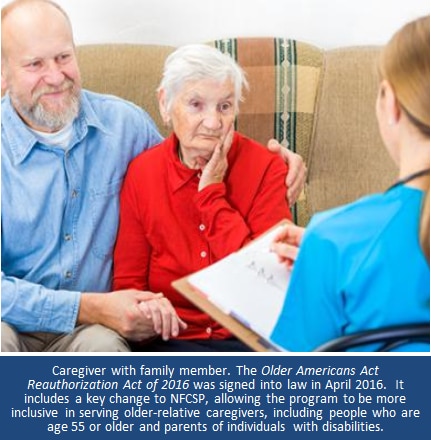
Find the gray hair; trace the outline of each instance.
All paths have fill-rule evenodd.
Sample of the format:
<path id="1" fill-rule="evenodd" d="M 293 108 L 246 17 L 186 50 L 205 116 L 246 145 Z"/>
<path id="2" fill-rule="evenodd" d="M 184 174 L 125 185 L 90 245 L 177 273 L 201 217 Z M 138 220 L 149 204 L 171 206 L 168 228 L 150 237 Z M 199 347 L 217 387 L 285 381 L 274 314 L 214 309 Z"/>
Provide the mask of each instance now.
<path id="1" fill-rule="evenodd" d="M 180 47 L 168 56 L 165 62 L 163 74 L 158 90 L 163 89 L 165 93 L 167 110 L 170 111 L 174 98 L 186 82 L 206 79 L 210 79 L 222 82 L 230 78 L 234 86 L 235 100 L 235 111 L 238 112 L 239 101 L 243 101 L 243 89 L 248 87 L 248 83 L 243 70 L 230 56 L 224 54 L 216 48 L 202 44 L 193 44 Z"/>

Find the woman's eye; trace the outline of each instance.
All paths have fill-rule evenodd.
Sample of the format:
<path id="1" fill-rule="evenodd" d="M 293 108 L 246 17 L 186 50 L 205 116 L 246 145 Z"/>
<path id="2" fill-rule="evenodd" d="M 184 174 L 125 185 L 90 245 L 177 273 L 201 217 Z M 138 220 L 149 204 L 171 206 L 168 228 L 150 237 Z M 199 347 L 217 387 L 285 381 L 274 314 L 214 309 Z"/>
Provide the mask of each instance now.
<path id="1" fill-rule="evenodd" d="M 189 104 L 190 107 L 194 110 L 200 110 L 202 108 L 202 104 L 198 101 L 191 101 Z"/>
<path id="2" fill-rule="evenodd" d="M 232 104 L 228 102 L 224 103 L 222 103 L 219 108 L 220 108 L 220 111 L 224 113 L 229 112 L 232 108 Z"/>

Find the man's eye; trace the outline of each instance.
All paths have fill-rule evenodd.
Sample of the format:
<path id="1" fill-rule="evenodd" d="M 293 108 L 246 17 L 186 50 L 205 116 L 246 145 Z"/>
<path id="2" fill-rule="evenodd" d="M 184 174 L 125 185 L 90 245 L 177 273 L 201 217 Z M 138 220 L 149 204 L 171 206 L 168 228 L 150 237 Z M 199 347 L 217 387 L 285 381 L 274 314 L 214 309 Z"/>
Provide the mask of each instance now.
<path id="1" fill-rule="evenodd" d="M 28 63 L 26 66 L 26 68 L 32 71 L 36 70 L 42 66 L 42 65 L 41 61 L 35 61 Z"/>
<path id="2" fill-rule="evenodd" d="M 71 55 L 69 54 L 63 54 L 58 57 L 57 58 L 57 62 L 61 63 L 65 63 L 66 62 L 70 59 Z"/>

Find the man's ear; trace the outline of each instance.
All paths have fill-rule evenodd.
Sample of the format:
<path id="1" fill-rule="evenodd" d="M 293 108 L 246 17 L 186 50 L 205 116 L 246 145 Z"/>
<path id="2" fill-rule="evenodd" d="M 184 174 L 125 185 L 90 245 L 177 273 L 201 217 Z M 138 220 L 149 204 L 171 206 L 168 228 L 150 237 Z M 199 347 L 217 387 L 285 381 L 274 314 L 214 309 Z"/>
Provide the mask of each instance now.
<path id="1" fill-rule="evenodd" d="M 169 112 L 168 114 L 166 99 L 166 94 L 164 89 L 160 89 L 158 92 L 159 111 L 163 121 L 165 125 L 169 125 L 170 121 Z"/>

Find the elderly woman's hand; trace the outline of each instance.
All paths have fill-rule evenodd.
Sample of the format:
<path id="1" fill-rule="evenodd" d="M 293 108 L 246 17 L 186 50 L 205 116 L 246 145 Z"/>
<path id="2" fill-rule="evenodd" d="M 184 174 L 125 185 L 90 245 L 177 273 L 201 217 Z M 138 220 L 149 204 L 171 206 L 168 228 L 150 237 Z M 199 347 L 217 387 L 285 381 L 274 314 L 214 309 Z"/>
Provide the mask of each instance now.
<path id="1" fill-rule="evenodd" d="M 227 155 L 231 147 L 234 133 L 234 127 L 232 123 L 224 139 L 217 144 L 211 157 L 207 164 L 203 167 L 198 189 L 200 191 L 211 184 L 222 182 L 228 167 Z"/>
<path id="2" fill-rule="evenodd" d="M 179 333 L 187 328 L 187 324 L 178 316 L 175 309 L 169 300 L 160 294 L 155 294 L 154 298 L 139 302 L 139 309 L 145 314 L 146 318 L 152 321 L 154 327 L 154 331 L 166 341 L 173 337 L 177 337 Z"/>

